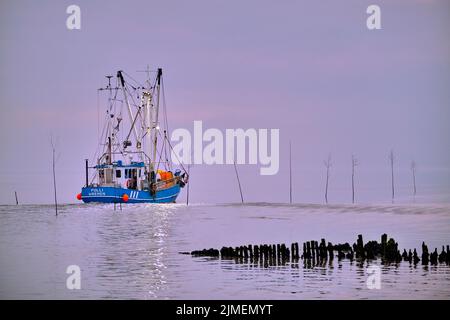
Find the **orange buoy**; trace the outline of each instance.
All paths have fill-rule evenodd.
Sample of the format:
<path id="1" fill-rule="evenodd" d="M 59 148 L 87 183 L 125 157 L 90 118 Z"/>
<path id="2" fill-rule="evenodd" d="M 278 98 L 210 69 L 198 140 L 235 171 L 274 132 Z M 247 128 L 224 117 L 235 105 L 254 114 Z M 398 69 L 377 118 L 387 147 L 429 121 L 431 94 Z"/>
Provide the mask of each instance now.
<path id="1" fill-rule="evenodd" d="M 130 197 L 126 194 L 123 194 L 122 199 L 124 202 L 127 202 L 129 198 Z"/>
<path id="2" fill-rule="evenodd" d="M 78 200 L 82 200 L 82 194 L 80 193 L 78 193 L 76 197 Z"/>

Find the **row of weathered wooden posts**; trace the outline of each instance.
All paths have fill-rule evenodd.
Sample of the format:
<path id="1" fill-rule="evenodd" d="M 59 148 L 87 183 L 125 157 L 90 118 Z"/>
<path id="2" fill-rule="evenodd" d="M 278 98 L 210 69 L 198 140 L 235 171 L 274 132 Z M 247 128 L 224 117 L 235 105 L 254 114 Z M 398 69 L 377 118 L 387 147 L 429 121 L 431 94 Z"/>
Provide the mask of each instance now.
<path id="1" fill-rule="evenodd" d="M 382 263 L 391 264 L 403 261 L 407 261 L 411 264 L 417 265 L 420 261 L 422 265 L 434 265 L 443 264 L 450 265 L 450 249 L 448 244 L 439 254 L 437 248 L 430 254 L 427 246 L 423 241 L 422 246 L 422 253 L 420 258 L 416 249 L 400 252 L 397 242 L 392 238 L 388 239 L 387 234 L 382 234 L 380 244 L 376 241 L 370 241 L 364 244 L 362 235 L 358 235 L 357 241 L 352 245 L 348 243 L 334 245 L 330 242 L 327 243 L 324 238 L 319 242 L 314 240 L 303 243 L 301 256 L 298 243 L 292 243 L 289 247 L 285 244 L 273 244 L 245 245 L 234 247 L 223 247 L 219 250 L 214 248 L 184 252 L 193 256 L 197 257 L 201 256 L 225 259 L 235 259 L 236 262 L 245 263 L 251 262 L 255 263 L 259 263 L 265 266 L 280 265 L 284 265 L 290 262 L 298 262 L 301 258 L 307 265 L 324 265 L 327 261 L 331 263 L 336 256 L 338 260 L 346 259 L 360 261 L 381 259 Z"/>
<path id="2" fill-rule="evenodd" d="M 328 193 L 330 174 L 330 169 L 332 165 L 331 157 L 331 153 L 330 153 L 324 163 L 326 170 L 326 178 L 324 198 L 325 198 L 325 203 L 328 204 Z M 389 160 L 391 168 L 391 200 L 394 204 L 395 197 L 394 174 L 394 153 L 392 149 L 389 154 Z M 355 204 L 355 167 L 359 165 L 359 161 L 352 154 L 351 188 L 352 192 L 352 203 Z M 289 142 L 289 201 L 291 205 L 293 203 L 292 174 L 292 165 L 291 142 Z M 416 182 L 416 162 L 413 160 L 411 163 L 411 168 L 413 180 L 413 195 L 415 199 L 417 193 Z M 242 203 L 244 203 L 244 199 L 241 185 L 236 165 L 236 162 L 234 162 L 234 167 L 237 179 L 241 200 Z"/>

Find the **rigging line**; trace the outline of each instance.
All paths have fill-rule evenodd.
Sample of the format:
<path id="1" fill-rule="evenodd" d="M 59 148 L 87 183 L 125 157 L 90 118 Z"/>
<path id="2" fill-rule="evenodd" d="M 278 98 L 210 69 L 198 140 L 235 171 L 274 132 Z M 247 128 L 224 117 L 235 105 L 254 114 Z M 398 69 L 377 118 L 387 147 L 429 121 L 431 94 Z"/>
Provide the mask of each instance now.
<path id="1" fill-rule="evenodd" d="M 160 137 L 163 141 L 163 145 L 162 146 L 161 151 L 160 153 L 157 149 L 157 153 L 159 156 L 158 167 L 159 169 L 159 163 L 165 163 L 165 169 L 169 168 L 168 167 L 168 162 L 166 161 L 161 161 L 162 156 L 162 152 L 163 148 L 165 150 L 168 148 L 165 148 L 165 143 L 166 143 L 165 139 L 163 139 L 163 138 L 160 131 L 158 131 L 158 133 L 160 136 Z"/>
<path id="2" fill-rule="evenodd" d="M 134 102 L 134 98 L 132 94 L 130 94 L 130 91 L 127 86 L 128 85 L 126 81 L 124 84 L 124 94 L 125 96 L 128 92 L 128 96 L 132 99 L 132 101 L 134 104 L 134 106 L 137 106 L 135 100 Z M 141 108 L 139 105 L 136 115 L 135 119 L 134 119 L 130 129 L 130 131 L 127 136 L 127 139 L 125 140 L 128 140 L 134 127 L 136 121 L 138 116 L 140 113 Z M 135 89 L 134 91 L 136 91 Z M 137 140 L 137 137 L 136 138 Z"/>
<path id="3" fill-rule="evenodd" d="M 120 88 L 116 87 L 114 89 L 115 92 L 114 93 L 113 103 L 116 103 L 117 99 L 117 96 L 119 89 Z"/>
<path id="4" fill-rule="evenodd" d="M 97 139 L 98 139 L 97 143 L 101 142 L 100 141 L 100 115 L 99 98 L 99 90 L 97 90 Z"/>
<path id="5" fill-rule="evenodd" d="M 153 85 L 151 85 L 151 93 L 153 97 L 155 95 L 156 87 L 157 79 L 155 78 Z"/>
<path id="6" fill-rule="evenodd" d="M 165 156 L 165 160 L 167 164 L 168 162 L 168 166 L 170 170 L 172 169 L 171 165 L 171 161 L 170 163 L 167 155 L 167 148 L 165 148 L 164 150 Z M 164 141 L 168 139 L 166 139 L 167 135 L 165 131 L 164 134 L 165 138 L 163 139 L 164 143 L 167 141 Z"/>
<path id="7" fill-rule="evenodd" d="M 162 101 L 163 99 L 163 110 L 164 124 L 166 132 L 165 135 L 170 134 L 169 126 L 168 125 L 167 110 L 165 94 L 164 85 L 164 77 L 161 78 L 161 79 Z M 168 157 L 167 156 L 167 150 L 165 150 L 165 152 L 166 160 L 169 161 Z"/>
<path id="8" fill-rule="evenodd" d="M 111 115 L 111 113 L 115 115 L 116 111 L 116 109 L 115 105 L 117 101 L 117 99 L 118 87 L 114 88 L 114 97 L 112 97 L 111 91 L 113 90 L 111 89 L 109 90 L 110 92 L 108 99 L 109 109 L 108 107 L 108 111 Z"/>
<path id="9" fill-rule="evenodd" d="M 132 124 L 129 132 L 126 139 L 127 142 L 132 132 L 135 125 L 135 123 L 139 114 L 140 114 L 140 110 L 141 112 L 140 108 L 139 108 L 136 114 Z"/>
<path id="10" fill-rule="evenodd" d="M 169 162 L 169 160 L 167 156 L 167 148 L 164 149 L 165 157 L 165 162 L 169 165 L 167 165 L 169 170 L 172 170 L 171 162 Z"/>
<path id="11" fill-rule="evenodd" d="M 175 155 L 179 163 L 184 171 L 187 172 L 184 166 L 183 167 L 183 163 L 180 160 L 177 154 L 175 152 Z M 168 144 L 172 151 L 173 151 L 173 148 L 171 144 L 169 139 L 168 139 L 166 135 L 165 139 L 167 140 Z"/>
<path id="12" fill-rule="evenodd" d="M 161 88 L 162 94 L 163 106 L 163 110 L 165 122 L 165 125 L 167 133 L 171 133 L 170 132 L 168 124 L 167 113 L 167 109 L 165 93 L 164 86 L 164 77 L 161 77 Z"/>
<path id="13" fill-rule="evenodd" d="M 156 173 L 159 168 L 160 163 L 162 163 L 161 160 L 162 154 L 162 150 L 161 153 L 157 150 L 156 149 L 157 155 L 161 156 L 160 157 L 158 162 L 154 162 L 157 163 L 156 171 Z"/>
<path id="14" fill-rule="evenodd" d="M 139 103 L 139 106 L 134 99 L 134 97 L 130 92 L 130 91 L 127 86 L 128 85 L 125 81 L 125 92 L 127 92 L 132 101 L 133 104 L 129 104 L 132 105 L 140 110 L 141 107 Z M 138 90 L 133 90 L 136 91 Z"/>
<path id="15" fill-rule="evenodd" d="M 112 99 L 112 89 L 109 89 L 108 102 L 109 111 L 111 111 L 113 109 L 115 101 L 115 99 Z"/>
<path id="16" fill-rule="evenodd" d="M 111 112 L 114 108 L 114 114 L 115 112 L 115 105 L 117 98 L 118 91 L 118 87 L 113 88 L 108 88 L 109 93 L 107 105 L 108 105 L 107 110 L 107 112 L 104 117 L 104 121 L 105 125 L 103 127 L 101 135 L 100 134 L 100 93 L 98 89 L 97 92 L 97 103 L 98 129 L 97 127 L 98 141 L 97 148 L 92 159 L 91 158 L 91 163 L 94 163 L 99 155 L 100 148 L 101 144 L 101 142 L 105 136 L 105 132 L 108 128 L 108 122 Z M 114 89 L 114 96 L 112 99 L 112 92 Z"/>
<path id="17" fill-rule="evenodd" d="M 157 171 L 159 168 L 159 166 L 161 162 L 162 154 L 163 148 L 164 150 L 165 141 L 163 141 L 163 144 L 161 148 L 161 152 L 156 151 L 159 153 L 159 159 L 157 165 Z"/>
<path id="18" fill-rule="evenodd" d="M 103 126 L 102 133 L 100 137 L 99 143 L 97 144 L 97 148 L 95 152 L 94 156 L 91 163 L 95 162 L 96 159 L 99 154 L 99 150 L 101 145 L 100 141 L 103 140 L 104 135 L 105 137 L 105 132 L 107 125 L 106 126 L 107 120 L 107 115 L 105 115 L 105 125 Z"/>
<path id="19" fill-rule="evenodd" d="M 133 81 L 135 82 L 135 85 L 136 83 L 138 87 L 141 86 L 139 87 L 144 87 L 143 84 L 134 79 L 133 77 L 124 71 L 122 69 L 122 73 L 124 74 Z"/>
<path id="20" fill-rule="evenodd" d="M 167 154 L 166 139 L 165 139 L 161 137 L 161 138 L 163 141 L 163 148 L 165 156 L 165 160 L 164 162 L 166 171 L 172 171 L 171 163 L 169 162 L 167 158 Z M 161 158 L 162 156 L 162 150 L 161 152 Z"/>
<path id="21" fill-rule="evenodd" d="M 172 171 L 172 169 L 171 165 L 168 161 L 166 154 L 167 154 L 167 148 L 165 147 L 165 143 L 167 143 L 163 140 L 164 141 L 163 144 L 165 148 L 164 147 L 165 159 L 164 163 L 165 167 L 165 170 L 168 171 Z"/>
<path id="22" fill-rule="evenodd" d="M 97 90 L 97 103 L 98 119 L 98 129 L 100 126 L 100 90 Z M 109 96 L 108 101 L 109 105 L 107 109 L 107 111 L 112 109 L 111 100 L 111 96 Z M 99 135 L 99 132 L 98 133 Z"/>

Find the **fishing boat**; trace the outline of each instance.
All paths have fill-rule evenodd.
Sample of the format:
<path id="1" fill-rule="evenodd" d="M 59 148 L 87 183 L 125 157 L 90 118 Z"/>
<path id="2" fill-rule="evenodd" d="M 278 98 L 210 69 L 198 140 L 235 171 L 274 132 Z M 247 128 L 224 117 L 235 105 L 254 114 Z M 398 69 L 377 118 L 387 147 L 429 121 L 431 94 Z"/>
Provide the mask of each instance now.
<path id="1" fill-rule="evenodd" d="M 86 203 L 94 202 L 107 203 L 171 203 L 175 202 L 181 190 L 188 182 L 189 175 L 181 164 L 181 168 L 172 168 L 170 153 L 172 147 L 168 135 L 168 125 L 161 67 L 154 72 L 147 68 L 145 82 L 138 82 L 124 71 L 117 71 L 116 76 L 106 76 L 108 83 L 106 87 L 98 89 L 98 97 L 103 96 L 106 92 L 107 106 L 102 130 L 98 129 L 99 142 L 96 153 L 91 161 L 85 159 L 85 184 L 76 198 Z"/>

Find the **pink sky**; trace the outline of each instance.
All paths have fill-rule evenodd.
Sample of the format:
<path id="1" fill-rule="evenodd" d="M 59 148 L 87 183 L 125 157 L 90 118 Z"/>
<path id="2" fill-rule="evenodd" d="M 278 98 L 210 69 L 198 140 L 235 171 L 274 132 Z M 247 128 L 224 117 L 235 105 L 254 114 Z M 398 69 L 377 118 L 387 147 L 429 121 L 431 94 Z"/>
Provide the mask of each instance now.
<path id="1" fill-rule="evenodd" d="M 192 128 L 194 120 L 202 120 L 205 128 L 280 128 L 281 163 L 279 175 L 270 177 L 259 176 L 259 166 L 239 166 L 245 199 L 249 201 L 288 201 L 287 145 L 290 139 L 293 144 L 294 174 L 294 200 L 298 202 L 323 202 L 324 171 L 322 162 L 331 151 L 333 158 L 332 178 L 330 185 L 330 202 L 348 202 L 350 162 L 352 152 L 360 159 L 357 184 L 359 201 L 389 201 L 389 171 L 387 155 L 392 147 L 397 157 L 396 169 L 399 196 L 409 196 L 411 188 L 409 165 L 413 158 L 418 164 L 418 192 L 450 193 L 450 94 L 448 89 L 450 84 L 450 5 L 448 1 L 282 1 L 204 1 L 77 1 L 82 13 L 82 26 L 80 31 L 70 31 L 65 28 L 66 8 L 72 1 L 3 1 L 0 5 L 0 40 L 2 44 L 1 60 L 0 131 L 3 138 L 0 159 L 0 204 L 14 203 L 13 192 L 17 190 L 23 203 L 48 203 L 52 201 L 49 134 L 58 137 L 60 156 L 57 169 L 60 202 L 73 202 L 84 180 L 83 159 L 95 153 L 97 129 L 96 89 L 104 84 L 104 75 L 123 69 L 130 74 L 147 66 L 163 67 L 171 128 Z M 191 200 L 195 202 L 238 202 L 239 198 L 233 168 L 229 166 L 195 166 L 192 171 Z M 366 28 L 366 7 L 375 2 L 382 9 L 382 30 L 370 31 Z"/>

